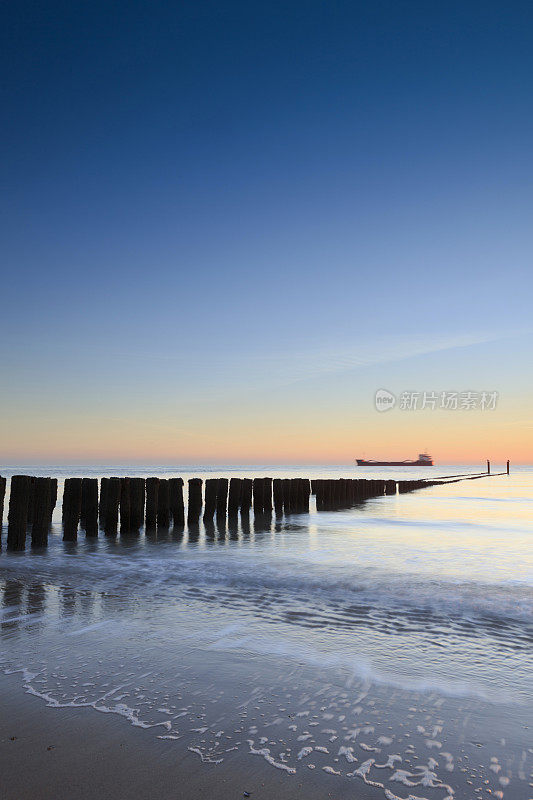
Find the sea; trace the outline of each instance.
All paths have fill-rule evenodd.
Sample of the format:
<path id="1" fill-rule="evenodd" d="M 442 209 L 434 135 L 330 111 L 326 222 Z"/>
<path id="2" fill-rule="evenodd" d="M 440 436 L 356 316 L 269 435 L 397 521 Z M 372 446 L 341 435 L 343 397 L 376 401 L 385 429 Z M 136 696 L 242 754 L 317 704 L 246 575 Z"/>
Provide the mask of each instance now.
<path id="1" fill-rule="evenodd" d="M 389 800 L 413 798 L 502 798 L 528 800 L 533 797 L 533 466 L 511 466 L 511 472 L 425 488 L 411 493 L 379 497 L 340 511 L 316 511 L 313 497 L 309 512 L 257 520 L 253 517 L 217 523 L 216 531 L 172 529 L 130 536 L 88 538 L 80 531 L 77 542 L 63 542 L 61 526 L 62 480 L 66 477 L 142 476 L 199 477 L 417 478 L 480 473 L 479 465 L 441 465 L 431 468 L 359 468 L 348 465 L 161 466 L 73 465 L 39 467 L 19 464 L 0 468 L 1 475 L 24 474 L 59 477 L 59 495 L 47 549 L 6 552 L 7 498 L 5 503 L 0 561 L 0 671 L 18 675 L 25 691 L 42 699 L 44 714 L 61 707 L 78 707 L 81 713 L 115 713 L 150 736 L 172 741 L 202 763 L 219 764 L 237 751 L 248 759 L 261 759 L 299 782 L 327 772 L 334 797 L 336 781 L 354 781 L 354 797 L 363 796 L 365 784 Z"/>

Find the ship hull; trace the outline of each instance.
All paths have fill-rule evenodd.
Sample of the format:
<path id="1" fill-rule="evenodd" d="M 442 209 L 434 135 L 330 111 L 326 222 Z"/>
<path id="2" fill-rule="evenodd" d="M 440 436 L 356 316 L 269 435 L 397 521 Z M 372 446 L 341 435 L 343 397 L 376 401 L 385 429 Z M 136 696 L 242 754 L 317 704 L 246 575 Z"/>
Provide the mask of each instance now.
<path id="1" fill-rule="evenodd" d="M 357 466 L 369 466 L 373 467 L 380 466 L 410 467 L 415 466 L 433 466 L 433 461 L 418 460 L 414 461 L 372 461 L 361 459 L 356 459 Z"/>

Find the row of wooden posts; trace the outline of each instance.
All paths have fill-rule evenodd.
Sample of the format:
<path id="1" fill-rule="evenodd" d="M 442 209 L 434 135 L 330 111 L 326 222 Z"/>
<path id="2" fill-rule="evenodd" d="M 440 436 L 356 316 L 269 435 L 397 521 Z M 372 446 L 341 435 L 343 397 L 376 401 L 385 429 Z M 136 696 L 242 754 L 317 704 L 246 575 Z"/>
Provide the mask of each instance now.
<path id="1" fill-rule="evenodd" d="M 415 480 L 411 481 L 375 480 L 357 478 L 318 479 L 294 478 L 208 478 L 204 483 L 201 478 L 191 478 L 188 483 L 187 523 L 190 527 L 198 525 L 203 510 L 203 522 L 210 523 L 216 514 L 217 520 L 249 515 L 252 508 L 256 517 L 286 514 L 309 513 L 309 495 L 316 495 L 316 511 L 331 511 L 349 507 L 373 497 L 409 492 L 449 481 Z M 166 528 L 183 529 L 185 525 L 185 508 L 182 478 L 102 478 L 98 487 L 98 478 L 66 478 L 64 483 L 62 516 L 64 541 L 76 541 L 80 527 L 88 537 L 97 536 L 100 529 L 110 536 L 116 535 L 120 527 L 121 534 L 136 534 L 144 526 L 147 531 Z M 42 547 L 48 543 L 48 534 L 57 500 L 58 478 L 37 478 L 30 475 L 14 475 L 11 479 L 7 534 L 8 550 L 24 550 L 29 527 L 33 546 Z M 0 476 L 0 523 L 3 516 L 6 479 Z"/>
<path id="2" fill-rule="evenodd" d="M 100 486 L 97 478 L 67 478 L 64 482 L 62 511 L 63 539 L 75 541 L 80 527 L 88 537 L 96 537 L 101 529 L 108 535 L 138 533 L 143 524 L 147 530 L 184 527 L 186 518 L 189 526 L 198 525 L 203 510 L 203 521 L 248 514 L 252 508 L 255 516 L 308 513 L 311 494 L 316 495 L 317 511 L 347 508 L 368 498 L 406 492 L 436 483 L 432 481 L 409 481 L 350 479 L 311 480 L 304 478 L 214 478 L 203 481 L 199 477 L 188 480 L 188 500 L 186 516 L 182 478 L 128 478 L 111 477 L 101 479 Z M 46 546 L 58 492 L 58 482 L 56 478 L 15 475 L 11 479 L 8 519 L 7 548 L 13 550 L 23 550 L 29 528 L 33 546 Z M 0 521 L 3 513 L 6 479 L 0 477 Z"/>

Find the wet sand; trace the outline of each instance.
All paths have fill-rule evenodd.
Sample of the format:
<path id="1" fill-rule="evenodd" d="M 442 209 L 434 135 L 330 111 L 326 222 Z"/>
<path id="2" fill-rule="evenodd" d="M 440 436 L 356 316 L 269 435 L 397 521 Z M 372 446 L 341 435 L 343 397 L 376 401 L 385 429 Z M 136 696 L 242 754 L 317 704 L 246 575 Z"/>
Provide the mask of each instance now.
<path id="1" fill-rule="evenodd" d="M 225 800 L 244 797 L 247 791 L 251 799 L 298 798 L 383 798 L 382 792 L 349 779 L 338 779 L 316 769 L 312 775 L 291 776 L 272 768 L 262 759 L 237 751 L 229 755 L 221 765 L 204 764 L 180 742 L 158 740 L 114 714 L 103 714 L 91 709 L 47 708 L 42 699 L 25 694 L 17 674 L 0 678 L 0 799 L 6 800 L 93 800 L 97 797 L 112 800 L 152 800 L 156 798 L 204 798 Z"/>

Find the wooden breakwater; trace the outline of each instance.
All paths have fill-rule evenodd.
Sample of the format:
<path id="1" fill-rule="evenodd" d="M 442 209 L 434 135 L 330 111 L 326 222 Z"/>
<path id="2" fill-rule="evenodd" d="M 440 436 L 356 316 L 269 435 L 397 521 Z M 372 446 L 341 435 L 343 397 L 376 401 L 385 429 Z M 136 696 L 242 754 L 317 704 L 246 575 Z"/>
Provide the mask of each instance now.
<path id="1" fill-rule="evenodd" d="M 324 479 L 259 477 L 255 478 L 192 478 L 188 480 L 187 498 L 184 494 L 184 482 L 182 478 L 103 477 L 99 483 L 97 478 L 67 478 L 64 482 L 62 502 L 62 527 L 64 541 L 75 541 L 81 529 L 87 537 L 97 537 L 100 531 L 109 536 L 138 534 L 143 526 L 147 533 L 172 528 L 183 532 L 186 520 L 190 529 L 196 527 L 202 518 L 207 531 L 213 524 L 213 520 L 234 522 L 238 515 L 247 519 L 252 511 L 256 518 L 309 513 L 311 496 L 315 496 L 317 512 L 347 509 L 372 498 L 406 493 L 436 485 L 509 473 L 509 461 L 505 473 L 490 473 L 490 467 L 483 473 L 444 476 L 438 479 L 396 480 L 348 478 Z M 31 533 L 31 545 L 37 547 L 46 546 L 58 495 L 58 482 L 57 478 L 16 475 L 11 478 L 8 515 L 7 546 L 8 550 L 25 550 L 27 535 Z M 0 522 L 2 518 L 7 479 L 0 477 Z"/>

